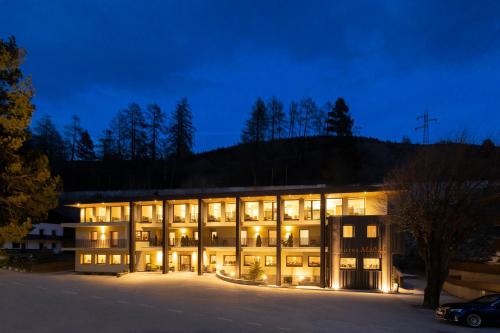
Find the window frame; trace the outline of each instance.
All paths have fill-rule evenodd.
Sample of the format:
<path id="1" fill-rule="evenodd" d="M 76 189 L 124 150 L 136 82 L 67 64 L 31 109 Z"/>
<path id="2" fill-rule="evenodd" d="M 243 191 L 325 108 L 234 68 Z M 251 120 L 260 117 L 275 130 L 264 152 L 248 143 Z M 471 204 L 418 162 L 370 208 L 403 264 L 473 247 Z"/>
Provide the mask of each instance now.
<path id="1" fill-rule="evenodd" d="M 283 220 L 286 221 L 296 221 L 300 220 L 300 199 L 286 199 L 288 200 L 283 200 Z M 287 218 L 286 211 L 286 203 L 288 202 L 297 202 L 298 204 L 297 215 L 298 216 L 294 218 L 292 217 Z"/>
<path id="2" fill-rule="evenodd" d="M 357 258 L 355 257 L 341 257 L 339 263 L 339 269 L 344 270 L 356 270 L 357 268 Z M 344 259 L 353 259 L 354 261 L 354 267 L 342 267 L 342 260 Z"/>
<path id="3" fill-rule="evenodd" d="M 172 211 L 172 222 L 175 223 L 185 223 L 186 221 L 187 206 L 184 202 L 184 204 L 173 204 Z M 180 206 L 184 206 L 184 217 L 180 216 L 180 218 L 178 221 L 176 218 L 176 213 L 175 215 L 176 209 L 174 208 L 178 207 L 182 207 Z M 182 212 L 182 209 L 181 210 Z M 191 219 L 191 216 L 190 217 Z"/>
<path id="4" fill-rule="evenodd" d="M 355 225 L 353 224 L 343 224 L 342 227 L 342 238 L 346 238 L 350 239 L 355 238 Z M 351 227 L 352 229 L 352 235 L 350 237 L 346 237 L 345 235 L 344 228 L 346 227 Z"/>
<path id="5" fill-rule="evenodd" d="M 276 221 L 276 217 L 277 209 L 276 211 L 277 206 L 275 201 L 264 201 L 263 203 L 264 221 Z M 268 219 L 266 216 L 266 204 L 271 205 L 271 219 Z"/>
<path id="6" fill-rule="evenodd" d="M 304 220 L 311 221 L 315 221 L 320 220 L 321 216 L 321 200 L 317 199 L 305 199 L 304 202 Z M 318 201 L 320 206 L 318 210 L 314 210 L 314 203 Z M 306 209 L 306 202 L 310 203 L 310 207 Z M 308 217 L 308 214 L 310 214 L 310 217 Z M 315 213 L 317 213 L 316 217 Z"/>
<path id="7" fill-rule="evenodd" d="M 110 265 L 121 265 L 122 261 L 122 257 L 121 254 L 110 254 L 110 261 L 109 259 Z M 119 258 L 119 262 L 118 263 L 114 262 L 114 261 L 113 257 L 114 258 L 117 257 Z"/>
<path id="8" fill-rule="evenodd" d="M 80 259 L 80 264 L 83 265 L 92 265 L 94 261 L 93 254 L 86 253 L 82 253 Z M 85 256 L 90 256 L 90 262 L 85 262 Z"/>
<path id="9" fill-rule="evenodd" d="M 380 271 L 381 269 L 381 258 L 369 257 L 364 257 L 363 260 L 363 270 L 374 271 Z M 377 260 L 378 262 L 378 267 L 376 268 L 365 268 L 365 260 Z"/>
<path id="10" fill-rule="evenodd" d="M 276 267 L 276 256 L 274 255 L 265 255 L 265 267 Z M 275 258 L 273 260 L 273 264 L 268 264 L 268 260 L 266 259 L 269 257 Z"/>
<path id="11" fill-rule="evenodd" d="M 321 257 L 319 256 L 308 256 L 308 267 L 321 267 Z M 311 265 L 311 258 L 318 258 L 318 264 L 316 265 Z"/>
<path id="12" fill-rule="evenodd" d="M 224 255 L 223 258 L 223 266 L 236 266 L 237 259 L 236 261 L 236 255 Z M 234 263 L 229 263 L 229 261 L 226 261 L 227 256 L 228 257 L 234 257 Z"/>
<path id="13" fill-rule="evenodd" d="M 303 256 L 293 255 L 287 255 L 286 258 L 286 267 L 303 267 Z M 289 259 L 287 258 L 292 258 L 292 257 L 296 258 L 300 258 L 300 264 L 293 264 L 289 263 Z"/>
<path id="14" fill-rule="evenodd" d="M 352 198 L 347 198 L 347 212 L 349 216 L 365 216 L 366 214 L 366 197 L 350 197 Z M 350 200 L 363 200 L 363 214 L 355 214 L 353 209 L 353 213 L 351 215 L 349 203 Z"/>
<path id="15" fill-rule="evenodd" d="M 366 237 L 369 239 L 373 239 L 378 238 L 378 226 L 375 224 L 368 224 L 366 227 Z M 369 229 L 370 227 L 374 227 L 375 229 L 375 236 L 369 236 Z"/>
<path id="16" fill-rule="evenodd" d="M 222 203 L 220 202 L 208 202 L 207 205 L 207 222 L 211 223 L 216 222 L 221 222 L 222 216 Z M 219 205 L 219 214 L 218 218 L 214 216 L 212 219 L 210 213 L 210 208 L 214 206 L 215 205 Z"/>
<path id="17" fill-rule="evenodd" d="M 310 230 L 308 229 L 299 229 L 299 247 L 306 247 L 310 246 L 311 241 L 310 236 Z M 303 241 L 303 237 L 301 237 L 301 233 L 304 231 L 307 231 L 307 244 L 304 244 Z"/>
<path id="18" fill-rule="evenodd" d="M 98 265 L 106 265 L 107 263 L 107 255 L 105 254 L 96 254 L 96 259 L 95 264 Z M 104 257 L 104 263 L 100 263 L 99 261 L 99 257 Z"/>
<path id="19" fill-rule="evenodd" d="M 209 264 L 212 265 L 216 265 L 217 263 L 217 255 L 215 255 L 211 254 L 209 258 Z"/>
<path id="20" fill-rule="evenodd" d="M 248 221 L 252 222 L 259 221 L 260 215 L 260 202 L 258 201 L 245 201 L 244 204 L 244 221 Z M 255 217 L 248 217 L 247 219 L 247 205 L 249 204 L 256 204 L 257 206 L 257 216 Z"/>
<path id="21" fill-rule="evenodd" d="M 244 260 L 243 262 L 244 266 L 252 266 L 256 261 L 260 263 L 260 256 L 258 255 L 244 255 Z M 247 262 L 247 257 L 253 257 L 254 259 L 254 261 L 252 262 Z M 255 259 L 258 258 L 257 260 Z"/>

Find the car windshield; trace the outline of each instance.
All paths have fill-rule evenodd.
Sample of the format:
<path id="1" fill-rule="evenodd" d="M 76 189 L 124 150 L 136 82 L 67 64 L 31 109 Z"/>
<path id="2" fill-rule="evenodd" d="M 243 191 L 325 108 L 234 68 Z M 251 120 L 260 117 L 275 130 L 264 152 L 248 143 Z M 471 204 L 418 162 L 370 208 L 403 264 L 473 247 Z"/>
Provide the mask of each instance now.
<path id="1" fill-rule="evenodd" d="M 477 303 L 488 304 L 496 301 L 499 300 L 500 296 L 496 295 L 486 295 L 488 296 L 484 296 L 471 301 L 471 303 Z"/>

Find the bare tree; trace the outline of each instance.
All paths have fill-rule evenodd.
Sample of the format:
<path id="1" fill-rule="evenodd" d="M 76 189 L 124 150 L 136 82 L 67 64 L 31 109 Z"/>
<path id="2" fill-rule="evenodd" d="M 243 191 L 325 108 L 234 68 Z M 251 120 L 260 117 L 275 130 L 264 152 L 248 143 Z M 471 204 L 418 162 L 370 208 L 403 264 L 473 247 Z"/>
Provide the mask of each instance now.
<path id="1" fill-rule="evenodd" d="M 488 221 L 488 208 L 494 202 L 491 193 L 494 180 L 499 178 L 498 151 L 484 155 L 477 146 L 447 143 L 423 148 L 401 166 L 396 168 L 386 177 L 385 184 L 390 200 L 389 221 L 399 226 L 414 237 L 418 251 L 425 264 L 426 279 L 427 283 L 424 294 L 423 306 L 433 308 L 438 306 L 442 287 L 448 275 L 450 261 L 453 257 L 458 245 L 464 241 L 477 226 Z"/>
<path id="2" fill-rule="evenodd" d="M 298 104 L 297 103 L 292 101 L 289 108 L 289 130 L 288 137 L 290 138 L 295 136 L 296 135 L 295 131 L 299 118 Z"/>
<path id="3" fill-rule="evenodd" d="M 80 119 L 77 115 L 73 115 L 71 119 L 71 123 L 65 126 L 65 129 L 64 133 L 68 148 L 69 152 L 69 157 L 70 161 L 74 161 L 76 157 L 77 144 L 81 134 L 82 130 L 80 123 Z"/>
<path id="4" fill-rule="evenodd" d="M 285 120 L 285 114 L 283 110 L 283 103 L 276 98 L 277 97 L 272 97 L 268 104 L 270 128 L 270 138 L 273 142 L 276 138 L 280 139 L 284 130 Z"/>
<path id="5" fill-rule="evenodd" d="M 147 112 L 146 116 L 147 120 L 146 127 L 148 130 L 148 136 L 150 151 L 151 156 L 152 160 L 157 160 L 158 148 L 161 137 L 165 130 L 165 114 L 157 104 L 150 104 L 147 108 Z"/>

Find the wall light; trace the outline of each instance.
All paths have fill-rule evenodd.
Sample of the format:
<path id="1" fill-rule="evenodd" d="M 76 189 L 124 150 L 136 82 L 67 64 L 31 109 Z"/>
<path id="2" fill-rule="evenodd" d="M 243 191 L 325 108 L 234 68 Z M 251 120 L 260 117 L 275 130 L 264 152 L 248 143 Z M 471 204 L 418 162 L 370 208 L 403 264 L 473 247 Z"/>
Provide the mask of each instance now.
<path id="1" fill-rule="evenodd" d="M 339 284 L 338 283 L 334 283 L 333 285 L 333 289 L 335 290 L 339 290 L 340 288 L 339 289 Z"/>
<path id="2" fill-rule="evenodd" d="M 180 230 L 182 235 L 185 235 L 186 234 L 186 230 L 187 229 L 183 228 Z"/>
<path id="3" fill-rule="evenodd" d="M 262 229 L 261 228 L 260 226 L 257 226 L 253 228 L 258 232 Z"/>
<path id="4" fill-rule="evenodd" d="M 285 230 L 288 232 L 290 232 L 292 229 L 292 227 L 290 226 L 285 226 Z"/>

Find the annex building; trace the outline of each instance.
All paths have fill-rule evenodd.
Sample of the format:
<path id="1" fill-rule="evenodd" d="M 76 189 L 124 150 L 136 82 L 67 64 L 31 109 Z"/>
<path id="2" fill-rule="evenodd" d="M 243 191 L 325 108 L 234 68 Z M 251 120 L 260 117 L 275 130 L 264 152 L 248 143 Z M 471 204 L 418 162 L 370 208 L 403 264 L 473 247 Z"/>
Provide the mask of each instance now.
<path id="1" fill-rule="evenodd" d="M 228 277 L 244 279 L 253 263 L 258 260 L 265 272 L 264 279 L 271 285 L 313 285 L 318 287 L 391 290 L 393 272 L 392 257 L 399 243 L 397 232 L 383 219 L 387 214 L 387 195 L 377 186 L 356 186 L 332 187 L 317 185 L 313 186 L 289 186 L 133 191 L 76 192 L 64 194 L 62 200 L 79 214 L 80 222 L 62 224 L 67 228 L 75 228 L 75 241 L 65 245 L 64 250 L 75 251 L 75 271 L 112 273 L 144 271 L 156 271 L 164 273 L 186 271 L 200 274 L 217 272 Z"/>

